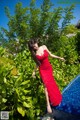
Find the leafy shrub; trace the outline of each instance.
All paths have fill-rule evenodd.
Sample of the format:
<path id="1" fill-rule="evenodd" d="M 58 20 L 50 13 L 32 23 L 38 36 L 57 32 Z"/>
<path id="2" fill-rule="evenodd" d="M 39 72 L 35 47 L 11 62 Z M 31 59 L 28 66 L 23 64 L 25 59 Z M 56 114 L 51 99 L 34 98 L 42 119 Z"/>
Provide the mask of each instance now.
<path id="1" fill-rule="evenodd" d="M 37 118 L 42 111 L 45 107 L 44 105 L 40 105 L 42 102 L 43 104 L 42 99 L 45 103 L 43 91 L 43 87 L 40 81 L 40 79 L 38 73 L 37 74 L 37 78 L 35 79 L 32 78 L 32 72 L 34 64 L 31 59 L 29 52 L 25 50 L 21 53 L 17 54 L 17 55 L 14 59 L 12 64 L 11 64 L 9 59 L 5 58 L 3 56 L 2 60 L 4 59 L 8 62 L 4 62 L 0 63 L 0 76 L 3 76 L 0 79 L 1 99 L 2 99 L 1 104 L 1 110 L 6 110 L 10 111 L 10 119 L 21 119 L 23 117 L 25 119 L 31 120 L 32 119 L 37 119 Z M 39 109 L 43 106 L 44 106 L 43 109 Z"/>

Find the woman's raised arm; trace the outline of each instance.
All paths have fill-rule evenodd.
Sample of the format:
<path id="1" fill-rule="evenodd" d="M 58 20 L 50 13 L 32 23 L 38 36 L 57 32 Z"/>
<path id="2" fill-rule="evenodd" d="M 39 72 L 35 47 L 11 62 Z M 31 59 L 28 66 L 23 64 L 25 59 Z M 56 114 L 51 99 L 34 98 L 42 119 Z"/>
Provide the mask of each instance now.
<path id="1" fill-rule="evenodd" d="M 65 61 L 65 59 L 63 58 L 52 54 L 45 45 L 43 45 L 44 49 L 46 49 L 50 56 L 50 57 L 59 59 L 63 61 Z"/>

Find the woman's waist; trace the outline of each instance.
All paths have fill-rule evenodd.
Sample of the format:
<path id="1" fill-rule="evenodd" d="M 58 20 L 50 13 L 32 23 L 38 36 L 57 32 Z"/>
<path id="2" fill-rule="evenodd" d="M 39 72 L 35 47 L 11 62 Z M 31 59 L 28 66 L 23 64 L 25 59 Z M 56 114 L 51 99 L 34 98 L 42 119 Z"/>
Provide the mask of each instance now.
<path id="1" fill-rule="evenodd" d="M 48 62 L 46 63 L 41 63 L 40 67 L 38 68 L 43 69 L 47 69 L 52 68 L 52 65 Z"/>

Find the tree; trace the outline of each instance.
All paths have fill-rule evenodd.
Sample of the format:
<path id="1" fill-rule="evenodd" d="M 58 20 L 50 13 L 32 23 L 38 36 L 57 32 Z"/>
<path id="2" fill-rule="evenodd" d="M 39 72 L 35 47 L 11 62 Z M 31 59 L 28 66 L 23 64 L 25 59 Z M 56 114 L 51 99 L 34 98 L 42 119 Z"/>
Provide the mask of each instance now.
<path id="1" fill-rule="evenodd" d="M 77 29 L 75 26 L 75 25 L 70 24 L 68 25 L 64 28 L 63 34 L 65 34 L 66 35 L 72 33 L 70 34 L 77 33 L 78 30 Z"/>
<path id="2" fill-rule="evenodd" d="M 35 0 L 32 0 L 30 4 L 30 16 L 29 23 L 31 32 L 30 33 L 30 37 L 35 38 L 39 37 L 38 30 L 39 32 L 40 19 L 40 9 L 38 8 L 36 8 L 35 4 Z"/>
<path id="3" fill-rule="evenodd" d="M 41 14 L 40 19 L 40 23 L 39 27 L 40 25 L 39 32 L 39 36 L 41 36 L 45 35 L 46 31 L 47 30 L 50 23 L 49 22 L 51 18 L 50 17 L 51 13 L 50 10 L 53 5 L 50 1 L 51 0 L 44 0 L 42 5 L 41 6 Z"/>
<path id="4" fill-rule="evenodd" d="M 47 44 L 50 48 L 51 46 L 51 50 L 54 50 L 52 51 L 56 50 L 59 48 L 60 44 L 59 37 L 60 39 L 59 26 L 59 21 L 61 20 L 62 16 L 62 10 L 64 10 L 60 7 L 56 8 L 53 10 L 51 17 L 52 16 L 50 20 L 49 26 L 47 30 L 48 37 Z M 57 48 L 57 49 L 56 49 L 56 48 Z"/>
<path id="5" fill-rule="evenodd" d="M 59 39 L 61 35 L 60 33 L 59 24 L 60 21 L 63 17 L 62 28 L 63 30 L 67 24 L 71 22 L 69 21 L 73 18 L 73 14 L 72 9 L 73 11 L 74 7 L 73 5 L 69 7 L 64 9 L 65 16 L 64 17 L 62 16 L 63 10 L 61 7 L 55 8 L 52 12 L 51 8 L 53 5 L 50 0 L 44 0 L 40 8 L 36 8 L 35 2 L 36 2 L 35 0 L 31 0 L 30 7 L 22 7 L 22 3 L 20 3 L 20 2 L 16 4 L 15 9 L 14 15 L 12 16 L 11 17 L 9 9 L 7 6 L 5 9 L 6 14 L 9 20 L 8 25 L 8 29 L 7 31 L 4 27 L 3 30 L 4 31 L 7 41 L 8 39 L 8 47 L 12 53 L 16 53 L 25 49 L 26 47 L 27 41 L 31 38 L 38 38 L 39 41 L 43 44 L 49 45 L 47 46 L 51 48 L 51 50 L 55 50 L 59 49 L 60 45 L 60 43 Z"/>
<path id="6" fill-rule="evenodd" d="M 30 34 L 29 33 L 30 30 L 28 22 L 29 20 L 29 14 L 27 14 L 28 10 L 29 10 L 28 7 L 22 8 L 22 3 L 18 2 L 20 3 L 16 4 L 15 8 L 15 12 L 14 16 L 11 16 L 9 12 L 9 9 L 7 7 L 5 8 L 6 14 L 9 19 L 8 25 L 8 29 L 7 31 L 4 27 L 3 30 L 4 31 L 7 38 L 9 42 L 9 45 L 13 47 L 14 46 L 16 45 L 12 45 L 12 41 L 13 43 L 14 44 L 18 44 L 16 43 L 17 41 L 15 40 L 18 40 L 20 47 L 19 46 L 17 47 L 21 49 L 20 50 L 24 49 L 24 48 L 26 45 L 26 43 L 28 39 Z M 13 51 L 12 49 L 13 53 L 15 50 Z M 10 50 L 11 52 L 11 49 Z"/>
<path id="7" fill-rule="evenodd" d="M 72 5 L 69 7 L 64 8 L 64 14 L 66 15 L 63 16 L 62 29 L 67 25 L 68 25 L 73 18 L 74 18 L 73 13 L 74 7 L 76 6 Z"/>
<path id="8" fill-rule="evenodd" d="M 5 41 L 2 31 L 0 29 L 0 45 L 2 45 L 6 42 Z"/>

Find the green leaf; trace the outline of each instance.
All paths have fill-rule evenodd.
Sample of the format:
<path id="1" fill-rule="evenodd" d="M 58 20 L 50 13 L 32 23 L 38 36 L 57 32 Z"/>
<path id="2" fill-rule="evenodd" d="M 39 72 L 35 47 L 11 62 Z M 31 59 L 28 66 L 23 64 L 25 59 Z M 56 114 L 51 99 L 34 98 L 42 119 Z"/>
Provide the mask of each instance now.
<path id="1" fill-rule="evenodd" d="M 24 107 L 23 109 L 20 105 L 18 108 L 17 106 L 17 111 L 24 117 L 25 116 L 25 112 Z"/>
<path id="2" fill-rule="evenodd" d="M 4 83 L 8 82 L 7 81 L 5 77 L 4 78 Z"/>
<path id="3" fill-rule="evenodd" d="M 23 102 L 23 106 L 28 108 L 32 107 L 31 106 L 29 103 Z"/>
<path id="4" fill-rule="evenodd" d="M 16 92 L 19 97 L 19 90 L 17 89 L 15 89 Z"/>
<path id="5" fill-rule="evenodd" d="M 23 82 L 22 81 L 21 85 L 25 85 L 29 83 L 31 81 L 28 80 Z"/>
<path id="6" fill-rule="evenodd" d="M 28 90 L 22 89 L 22 90 L 25 94 L 30 93 L 30 90 Z"/>
<path id="7" fill-rule="evenodd" d="M 2 97 L 2 102 L 5 103 L 7 102 L 7 99 L 3 98 Z"/>
<path id="8" fill-rule="evenodd" d="M 26 96 L 21 96 L 22 101 L 23 100 L 26 100 Z"/>

